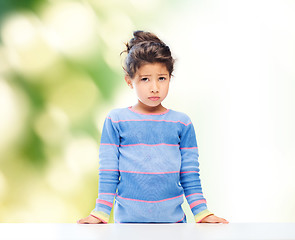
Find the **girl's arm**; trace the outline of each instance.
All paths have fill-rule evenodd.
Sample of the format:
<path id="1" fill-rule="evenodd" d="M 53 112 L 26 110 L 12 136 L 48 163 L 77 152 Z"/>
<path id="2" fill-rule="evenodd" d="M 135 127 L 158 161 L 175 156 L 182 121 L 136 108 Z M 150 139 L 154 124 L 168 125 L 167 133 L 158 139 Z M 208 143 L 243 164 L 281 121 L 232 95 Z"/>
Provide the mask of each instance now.
<path id="1" fill-rule="evenodd" d="M 116 192 L 117 186 L 119 182 L 119 153 L 118 149 L 120 144 L 120 138 L 119 133 L 115 125 L 110 116 L 108 116 L 105 120 L 101 138 L 99 153 L 99 181 L 98 198 L 96 199 L 96 203 L 95 208 L 88 217 L 80 220 L 78 220 L 82 223 L 108 223 L 110 215 L 111 210 L 113 206 L 113 202 Z"/>

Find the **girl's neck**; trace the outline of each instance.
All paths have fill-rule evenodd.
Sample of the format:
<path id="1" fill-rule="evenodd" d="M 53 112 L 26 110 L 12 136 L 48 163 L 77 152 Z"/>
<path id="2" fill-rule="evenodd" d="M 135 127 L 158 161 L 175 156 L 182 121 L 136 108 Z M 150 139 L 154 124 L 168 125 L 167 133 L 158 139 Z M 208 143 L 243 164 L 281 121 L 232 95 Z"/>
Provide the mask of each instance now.
<path id="1" fill-rule="evenodd" d="M 160 104 L 159 105 L 154 107 L 148 106 L 144 104 L 139 101 L 138 102 L 138 103 L 133 106 L 132 105 L 132 109 L 140 113 L 147 114 L 155 114 L 162 113 L 168 110 Z"/>

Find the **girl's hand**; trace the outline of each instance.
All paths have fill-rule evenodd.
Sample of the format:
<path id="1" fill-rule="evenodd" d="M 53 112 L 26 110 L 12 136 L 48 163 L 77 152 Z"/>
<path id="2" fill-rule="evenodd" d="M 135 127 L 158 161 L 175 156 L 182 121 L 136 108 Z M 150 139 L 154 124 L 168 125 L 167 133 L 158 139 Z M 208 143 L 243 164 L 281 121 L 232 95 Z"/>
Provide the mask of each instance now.
<path id="1" fill-rule="evenodd" d="M 97 218 L 96 218 L 91 215 L 88 216 L 77 221 L 78 224 L 98 224 L 103 223 L 102 221 Z"/>
<path id="2" fill-rule="evenodd" d="M 222 223 L 226 224 L 230 223 L 226 220 L 222 218 L 220 218 L 214 215 L 210 215 L 208 216 L 203 219 L 202 219 L 201 223 Z"/>

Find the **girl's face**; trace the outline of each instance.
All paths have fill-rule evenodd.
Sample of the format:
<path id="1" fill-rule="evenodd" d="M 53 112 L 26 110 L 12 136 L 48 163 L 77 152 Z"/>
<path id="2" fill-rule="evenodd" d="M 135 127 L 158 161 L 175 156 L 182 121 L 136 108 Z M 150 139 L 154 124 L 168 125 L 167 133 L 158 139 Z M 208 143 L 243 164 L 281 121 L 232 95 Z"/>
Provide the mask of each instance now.
<path id="1" fill-rule="evenodd" d="M 145 110 L 152 111 L 157 109 L 159 110 L 163 110 L 161 103 L 166 97 L 168 93 L 170 80 L 170 76 L 165 64 L 161 63 L 149 63 L 144 65 L 139 68 L 134 76 L 131 80 L 130 77 L 126 76 L 125 79 L 127 83 L 130 87 L 135 89 L 138 99 L 138 103 L 136 107 L 140 110 Z"/>

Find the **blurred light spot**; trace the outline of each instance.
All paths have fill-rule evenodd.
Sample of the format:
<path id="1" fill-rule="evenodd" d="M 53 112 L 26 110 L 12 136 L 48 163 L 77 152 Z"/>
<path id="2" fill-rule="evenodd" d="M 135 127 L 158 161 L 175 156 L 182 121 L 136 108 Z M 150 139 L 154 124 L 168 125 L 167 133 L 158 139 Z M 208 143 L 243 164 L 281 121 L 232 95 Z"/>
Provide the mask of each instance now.
<path id="1" fill-rule="evenodd" d="M 76 139 L 74 139 L 70 142 L 69 143 L 65 150 L 65 157 L 67 165 L 72 172 L 80 175 L 85 173 L 94 171 L 94 169 L 97 169 L 98 165 L 98 145 L 94 139 L 87 137 L 80 137 Z"/>
<path id="2" fill-rule="evenodd" d="M 4 80 L 0 78 L 0 138 L 0 151 L 8 151 L 9 147 L 19 136 L 21 131 L 25 127 L 25 123 L 26 123 L 25 119 L 27 115 L 27 104 L 26 100 L 21 92 L 15 88 L 13 88 L 7 84 Z"/>
<path id="3" fill-rule="evenodd" d="M 30 14 L 18 14 L 10 16 L 6 21 L 3 28 L 2 35 L 4 42 L 8 45 L 12 45 L 18 47 L 25 47 L 28 45 L 30 45 L 36 36 L 36 32 L 37 32 L 35 28 L 34 23 L 36 23 L 36 20 L 34 16 Z"/>
<path id="4" fill-rule="evenodd" d="M 68 79 L 62 82 L 54 88 L 48 90 L 48 102 L 62 109 L 68 116 L 70 121 L 79 121 L 89 113 L 95 105 L 97 100 L 100 96 L 99 92 L 96 86 L 93 82 L 91 78 L 86 75 L 81 74 L 77 73 L 76 74 L 68 77 Z"/>
<path id="5" fill-rule="evenodd" d="M 55 145 L 61 144 L 61 140 L 62 142 L 67 136 L 67 134 L 69 123 L 68 119 L 65 113 L 60 109 L 52 105 L 49 105 L 44 112 L 39 115 L 36 119 L 35 124 L 35 130 L 40 137 L 46 142 L 49 144 L 57 144 Z"/>
<path id="6" fill-rule="evenodd" d="M 92 56 L 97 48 L 99 40 L 98 39 L 99 36 L 98 31 L 98 20 L 95 15 L 95 14 L 91 8 L 80 3 L 71 1 L 66 2 L 61 2 L 53 4 L 44 11 L 44 21 L 48 28 L 50 32 L 49 36 L 52 43 L 61 51 L 71 57 L 78 59 L 87 57 Z"/>
<path id="7" fill-rule="evenodd" d="M 15 70 L 30 75 L 37 75 L 42 73 L 50 67 L 55 61 L 57 56 L 46 40 L 44 34 L 44 30 L 41 25 L 39 21 L 33 14 L 25 13 L 18 13 L 7 18 L 4 23 L 1 33 L 3 41 L 7 51 L 7 55 L 9 63 Z"/>
<path id="8" fill-rule="evenodd" d="M 81 180 L 80 176 L 78 174 L 74 174 L 70 171 L 69 170 L 68 166 L 64 163 L 63 159 L 56 159 L 50 160 L 51 164 L 49 166 L 47 170 L 46 179 L 49 185 L 56 191 L 60 192 L 64 194 L 71 193 L 75 192 Z"/>

